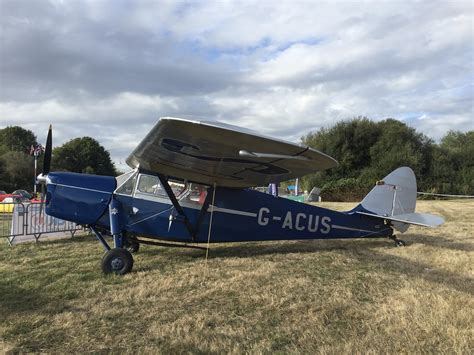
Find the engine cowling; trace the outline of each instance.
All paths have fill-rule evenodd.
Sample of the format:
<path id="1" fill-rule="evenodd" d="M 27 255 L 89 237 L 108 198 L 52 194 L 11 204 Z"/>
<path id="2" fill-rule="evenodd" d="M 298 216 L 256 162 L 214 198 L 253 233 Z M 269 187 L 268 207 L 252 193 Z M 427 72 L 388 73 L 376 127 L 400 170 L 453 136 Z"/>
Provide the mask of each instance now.
<path id="1" fill-rule="evenodd" d="M 46 214 L 62 219 L 75 222 L 79 224 L 94 224 L 106 211 L 116 187 L 116 180 L 114 177 L 63 172 L 52 172 L 47 175 Z"/>

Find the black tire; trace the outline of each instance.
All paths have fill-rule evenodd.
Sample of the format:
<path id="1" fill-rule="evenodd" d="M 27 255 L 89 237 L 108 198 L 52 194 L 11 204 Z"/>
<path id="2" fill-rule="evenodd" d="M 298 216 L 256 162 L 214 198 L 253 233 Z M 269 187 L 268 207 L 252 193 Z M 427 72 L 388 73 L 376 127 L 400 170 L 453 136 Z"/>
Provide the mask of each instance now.
<path id="1" fill-rule="evenodd" d="M 133 267 L 133 258 L 131 254 L 127 249 L 121 248 L 115 248 L 106 252 L 102 260 L 102 270 L 104 274 L 110 274 L 123 275 L 131 271 Z"/>
<path id="2" fill-rule="evenodd" d="M 402 247 L 406 246 L 406 243 L 402 240 L 397 240 L 395 244 L 396 244 L 397 247 Z"/>

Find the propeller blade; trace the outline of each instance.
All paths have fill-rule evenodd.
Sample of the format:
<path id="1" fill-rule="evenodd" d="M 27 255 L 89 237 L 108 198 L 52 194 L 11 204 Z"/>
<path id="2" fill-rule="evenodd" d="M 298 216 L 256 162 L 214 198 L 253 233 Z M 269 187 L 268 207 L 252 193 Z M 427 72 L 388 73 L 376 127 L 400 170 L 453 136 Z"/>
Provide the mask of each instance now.
<path id="1" fill-rule="evenodd" d="M 45 192 L 46 178 L 49 172 L 50 172 L 52 152 L 52 125 L 50 125 L 49 128 L 46 143 L 43 164 L 43 169 L 42 173 L 38 179 L 41 183 L 41 196 L 39 216 L 41 217 L 44 209 L 45 199 Z M 41 176 L 41 181 L 40 179 Z"/>
<path id="2" fill-rule="evenodd" d="M 43 171 L 42 173 L 44 176 L 48 174 L 50 170 L 52 151 L 52 125 L 50 125 L 49 128 L 46 143 L 44 158 L 43 165 Z"/>

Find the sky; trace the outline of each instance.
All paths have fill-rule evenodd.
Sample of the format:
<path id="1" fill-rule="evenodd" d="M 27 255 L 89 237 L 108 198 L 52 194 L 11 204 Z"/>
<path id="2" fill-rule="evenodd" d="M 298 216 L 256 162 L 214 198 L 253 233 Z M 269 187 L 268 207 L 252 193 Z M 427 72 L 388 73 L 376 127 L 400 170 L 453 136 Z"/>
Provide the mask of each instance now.
<path id="1" fill-rule="evenodd" d="M 162 115 L 210 121 L 215 120 L 256 130 L 264 134 L 296 142 L 305 134 L 356 116 L 365 116 L 376 121 L 390 117 L 401 120 L 437 141 L 449 130 L 474 130 L 474 2 L 427 1 L 238 1 L 34 0 L 0 0 L 0 128 L 15 124 L 31 130 L 44 143 L 49 123 L 53 124 L 54 146 L 59 145 L 75 137 L 90 136 L 98 140 L 110 153 L 117 166 L 124 170 L 125 159 Z"/>

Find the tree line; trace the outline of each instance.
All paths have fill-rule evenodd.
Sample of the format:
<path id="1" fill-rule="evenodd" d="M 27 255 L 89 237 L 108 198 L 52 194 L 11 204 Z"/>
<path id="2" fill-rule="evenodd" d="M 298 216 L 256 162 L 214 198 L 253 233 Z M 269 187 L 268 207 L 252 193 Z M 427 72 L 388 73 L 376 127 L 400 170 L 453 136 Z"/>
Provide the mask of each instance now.
<path id="1" fill-rule="evenodd" d="M 364 117 L 358 117 L 350 120 L 338 122 L 334 126 L 309 133 L 302 138 L 302 143 L 319 150 L 337 159 L 340 165 L 330 170 L 306 176 L 302 180 L 303 187 L 308 190 L 315 186 L 320 188 L 323 199 L 338 201 L 351 201 L 360 200 L 374 185 L 376 181 L 381 179 L 397 167 L 408 166 L 412 168 L 417 176 L 418 190 L 434 193 L 474 195 L 474 131 L 464 132 L 448 131 L 438 144 L 425 135 L 397 120 L 391 119 L 375 122 Z"/>
<path id="2" fill-rule="evenodd" d="M 0 190 L 4 190 L 8 192 L 18 189 L 33 190 L 34 176 L 34 157 L 31 152 L 39 146 L 37 138 L 33 132 L 18 126 L 9 126 L 0 130 Z M 82 137 L 73 139 L 53 149 L 53 154 L 51 167 L 52 171 L 65 171 L 103 175 L 116 175 L 117 171 L 110 157 L 109 152 L 94 139 L 90 137 Z M 43 160 L 43 154 L 38 155 L 38 165 L 37 174 L 41 173 Z"/>
<path id="3" fill-rule="evenodd" d="M 323 199 L 336 201 L 359 200 L 373 187 L 376 182 L 401 165 L 411 167 L 417 176 L 418 190 L 436 193 L 474 195 L 474 131 L 464 132 L 448 131 L 438 144 L 430 138 L 402 122 L 392 119 L 375 122 L 364 117 L 358 117 L 349 120 L 338 122 L 333 126 L 309 133 L 301 138 L 302 143 L 319 150 L 337 159 L 339 163 L 338 167 L 303 177 L 301 181 L 303 188 L 309 191 L 314 187 L 320 187 Z M 0 190 L 12 191 L 16 189 L 32 190 L 34 178 L 33 157 L 30 153 L 31 146 L 38 146 L 37 139 L 33 132 L 18 126 L 10 126 L 0 130 Z M 89 137 L 82 137 L 73 139 L 53 149 L 52 170 L 116 176 L 117 172 L 108 152 L 94 139 Z M 39 155 L 37 174 L 41 172 L 43 155 Z"/>

